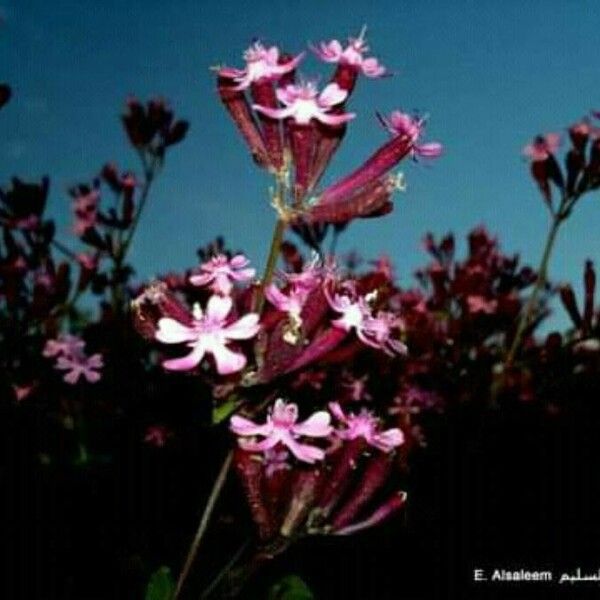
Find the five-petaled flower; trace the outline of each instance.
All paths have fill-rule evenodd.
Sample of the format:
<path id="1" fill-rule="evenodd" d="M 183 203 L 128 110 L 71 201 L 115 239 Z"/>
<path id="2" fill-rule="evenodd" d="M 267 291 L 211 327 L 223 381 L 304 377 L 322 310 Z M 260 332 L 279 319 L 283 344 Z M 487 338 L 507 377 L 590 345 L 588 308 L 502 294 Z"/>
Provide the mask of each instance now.
<path id="1" fill-rule="evenodd" d="M 276 108 L 257 105 L 252 105 L 255 110 L 271 118 L 280 119 L 292 118 L 298 125 L 307 125 L 314 119 L 328 126 L 339 126 L 355 118 L 355 113 L 343 113 L 329 114 L 332 108 L 344 102 L 349 94 L 335 83 L 330 83 L 319 93 L 315 84 L 311 82 L 301 84 L 290 84 L 277 90 L 277 98 L 285 106 L 281 108 Z"/>
<path id="2" fill-rule="evenodd" d="M 42 353 L 45 358 L 53 357 L 61 355 L 65 355 L 69 356 L 80 352 L 83 350 L 85 343 L 80 337 L 69 334 L 61 334 L 55 339 L 47 340 Z"/>
<path id="3" fill-rule="evenodd" d="M 288 448 L 298 460 L 309 463 L 324 459 L 325 454 L 324 450 L 318 447 L 298 442 L 299 437 L 325 438 L 331 434 L 332 430 L 330 423 L 331 417 L 327 411 L 319 411 L 314 413 L 304 422 L 298 423 L 298 405 L 291 403 L 287 404 L 282 399 L 278 399 L 267 417 L 266 423 L 261 425 L 235 414 L 231 419 L 230 425 L 233 432 L 242 437 L 239 442 L 242 448 L 251 452 L 264 452 L 274 448 L 280 444 Z M 265 438 L 260 441 L 244 438 L 252 438 L 258 436 Z"/>
<path id="4" fill-rule="evenodd" d="M 212 291 L 217 294 L 225 295 L 229 295 L 233 288 L 233 282 L 239 282 L 250 281 L 255 277 L 256 271 L 252 268 L 248 268 L 249 261 L 243 254 L 239 254 L 230 259 L 226 255 L 220 254 L 201 264 L 200 269 L 201 273 L 190 276 L 190 284 L 197 286 L 205 286 L 209 284 Z"/>
<path id="5" fill-rule="evenodd" d="M 344 413 L 339 403 L 333 401 L 329 406 L 330 411 L 339 421 L 345 425 L 344 429 L 336 430 L 336 434 L 343 440 L 352 440 L 362 437 L 370 445 L 377 448 L 386 453 L 391 451 L 404 443 L 404 436 L 402 432 L 399 428 L 394 428 L 383 431 L 380 430 L 380 420 L 374 416 L 372 412 L 363 408 L 358 414 L 348 413 Z"/>
<path id="6" fill-rule="evenodd" d="M 533 162 L 544 161 L 557 152 L 561 142 L 560 135 L 556 133 L 548 133 L 547 135 L 536 137 L 534 141 L 523 148 L 523 154 Z"/>
<path id="7" fill-rule="evenodd" d="M 423 117 L 415 117 L 397 110 L 391 113 L 389 117 L 378 115 L 383 126 L 394 136 L 403 136 L 409 139 L 412 147 L 411 152 L 412 157 L 434 158 L 439 157 L 442 153 L 442 145 L 437 142 L 432 142 L 421 144 L 417 144 L 421 136 L 427 119 Z"/>
<path id="8" fill-rule="evenodd" d="M 385 67 L 379 63 L 375 57 L 369 57 L 367 58 L 363 55 L 369 50 L 365 38 L 366 28 L 363 28 L 357 38 L 348 38 L 348 45 L 344 48 L 340 42 L 334 39 L 329 42 L 321 42 L 318 47 L 313 50 L 318 57 L 325 62 L 349 65 L 355 68 L 366 76 L 372 78 L 378 78 L 384 76 L 387 71 Z"/>
<path id="9" fill-rule="evenodd" d="M 341 317 L 332 321 L 334 327 L 348 331 L 354 329 L 359 339 L 365 344 L 385 352 L 390 355 L 397 354 L 404 355 L 407 351 L 406 345 L 392 337 L 393 331 L 400 328 L 402 324 L 401 319 L 392 313 L 383 311 L 378 312 L 374 317 L 366 297 L 357 297 L 353 294 L 336 294 L 332 296 L 325 286 L 325 293 L 329 304 L 334 311 L 341 313 Z"/>
<path id="10" fill-rule="evenodd" d="M 64 381 L 70 384 L 76 384 L 82 377 L 90 383 L 94 383 L 100 380 L 102 374 L 98 371 L 104 366 L 102 355 L 97 353 L 88 357 L 82 352 L 78 352 L 73 354 L 60 356 L 55 365 L 55 369 L 67 371 L 63 377 Z"/>
<path id="11" fill-rule="evenodd" d="M 246 62 L 246 69 L 240 69 L 225 67 L 219 69 L 219 76 L 234 80 L 236 84 L 233 90 L 239 91 L 247 89 L 253 83 L 263 80 L 276 80 L 294 70 L 303 58 L 303 53 L 285 62 L 280 62 L 280 51 L 275 45 L 267 49 L 261 42 L 257 41 L 244 52 L 244 59 Z"/>
<path id="12" fill-rule="evenodd" d="M 234 351 L 227 347 L 231 341 L 253 338 L 259 330 L 259 315 L 255 313 L 248 313 L 237 321 L 226 323 L 233 306 L 231 298 L 214 295 L 209 298 L 205 314 L 197 303 L 194 307 L 194 317 L 191 324 L 187 325 L 169 317 L 164 317 L 159 320 L 155 336 L 158 341 L 168 344 L 186 343 L 192 350 L 187 356 L 164 361 L 163 366 L 170 370 L 191 370 L 200 363 L 206 354 L 211 354 L 214 358 L 218 373 L 222 375 L 231 374 L 242 370 L 248 361 L 243 353 Z"/>

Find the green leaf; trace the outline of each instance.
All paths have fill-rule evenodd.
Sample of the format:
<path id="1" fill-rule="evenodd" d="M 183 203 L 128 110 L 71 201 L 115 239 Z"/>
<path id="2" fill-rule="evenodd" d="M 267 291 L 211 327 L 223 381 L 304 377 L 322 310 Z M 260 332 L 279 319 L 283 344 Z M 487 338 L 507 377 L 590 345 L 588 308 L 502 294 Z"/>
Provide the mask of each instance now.
<path id="1" fill-rule="evenodd" d="M 299 577 L 295 575 L 289 575 L 284 577 L 271 587 L 267 600 L 315 600 L 315 598 L 311 591 L 303 580 Z"/>
<path id="2" fill-rule="evenodd" d="M 169 568 L 163 566 L 153 573 L 146 589 L 145 596 L 145 600 L 171 600 L 175 590 L 175 585 Z"/>
<path id="3" fill-rule="evenodd" d="M 236 410 L 240 403 L 236 395 L 231 395 L 226 401 L 218 405 L 213 407 L 212 416 L 212 422 L 215 426 L 220 423 L 226 419 Z"/>

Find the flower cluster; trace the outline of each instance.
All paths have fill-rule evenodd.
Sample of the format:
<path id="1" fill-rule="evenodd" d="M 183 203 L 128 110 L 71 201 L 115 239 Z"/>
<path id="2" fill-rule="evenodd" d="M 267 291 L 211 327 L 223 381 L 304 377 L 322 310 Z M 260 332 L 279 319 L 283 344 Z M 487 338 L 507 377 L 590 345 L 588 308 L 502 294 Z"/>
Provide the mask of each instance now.
<path id="1" fill-rule="evenodd" d="M 68 334 L 64 334 L 55 339 L 51 339 L 47 341 L 43 351 L 43 356 L 56 359 L 55 368 L 58 370 L 65 371 L 63 378 L 65 382 L 74 385 L 81 379 L 91 383 L 95 383 L 99 381 L 101 377 L 101 370 L 104 365 L 102 355 L 97 353 L 88 356 L 85 352 L 85 343 L 81 338 Z"/>

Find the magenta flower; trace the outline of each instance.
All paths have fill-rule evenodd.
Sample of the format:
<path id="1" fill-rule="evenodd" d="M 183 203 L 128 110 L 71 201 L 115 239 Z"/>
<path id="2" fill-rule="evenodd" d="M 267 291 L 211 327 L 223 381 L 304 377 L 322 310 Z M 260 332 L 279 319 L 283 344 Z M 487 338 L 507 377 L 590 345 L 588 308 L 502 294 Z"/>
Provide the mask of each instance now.
<path id="1" fill-rule="evenodd" d="M 275 46 L 266 49 L 261 43 L 257 41 L 245 51 L 243 56 L 246 63 L 246 69 L 238 69 L 225 67 L 219 70 L 219 76 L 234 80 L 237 85 L 231 89 L 239 91 L 249 88 L 252 83 L 262 80 L 276 80 L 284 75 L 293 71 L 303 58 L 304 54 L 302 53 L 286 62 L 280 63 L 280 50 Z"/>
<path id="2" fill-rule="evenodd" d="M 287 294 L 283 293 L 276 285 L 272 284 L 265 289 L 265 296 L 270 303 L 281 312 L 285 312 L 294 317 L 299 318 L 309 293 L 301 287 L 292 287 Z"/>
<path id="3" fill-rule="evenodd" d="M 302 436 L 317 438 L 324 438 L 330 435 L 332 428 L 330 424 L 331 417 L 327 411 L 319 411 L 315 413 L 302 423 L 298 423 L 298 406 L 292 403 L 286 404 L 282 399 L 278 399 L 275 403 L 272 410 L 268 416 L 265 424 L 261 425 L 243 417 L 235 415 L 231 418 L 230 426 L 232 431 L 243 438 L 258 436 L 265 438 L 260 441 L 241 439 L 239 443 L 243 449 L 252 452 L 264 452 L 274 448 L 279 444 L 287 447 L 298 460 L 309 463 L 324 459 L 325 453 L 321 448 L 298 442 L 298 438 Z"/>
<path id="4" fill-rule="evenodd" d="M 80 236 L 84 234 L 86 230 L 92 227 L 96 224 L 98 207 L 100 196 L 98 190 L 93 190 L 88 193 L 78 196 L 73 199 L 72 207 L 75 219 L 73 230 L 76 235 Z"/>
<path id="5" fill-rule="evenodd" d="M 390 355 L 397 354 L 404 355 L 407 351 L 406 346 L 392 337 L 393 331 L 401 326 L 401 320 L 392 313 L 381 311 L 374 317 L 366 298 L 362 297 L 356 298 L 343 294 L 336 294 L 333 298 L 326 289 L 326 297 L 332 309 L 342 314 L 340 318 L 332 321 L 332 325 L 347 332 L 354 329 L 359 339 L 365 344 L 385 352 Z"/>
<path id="6" fill-rule="evenodd" d="M 538 136 L 534 141 L 523 148 L 523 154 L 533 162 L 544 161 L 557 152 L 561 142 L 560 135 L 556 133 L 550 133 L 543 136 Z"/>
<path id="7" fill-rule="evenodd" d="M 403 136 L 409 139 L 412 145 L 411 155 L 415 158 L 419 156 L 426 158 L 434 158 L 439 157 L 442 153 L 442 145 L 437 142 L 433 142 L 422 144 L 417 143 L 423 131 L 426 120 L 425 118 L 418 118 L 397 110 L 392 112 L 388 118 L 379 114 L 379 118 L 385 128 L 394 136 Z"/>
<path id="8" fill-rule="evenodd" d="M 386 453 L 391 451 L 404 443 L 404 436 L 402 432 L 399 428 L 395 428 L 384 431 L 380 431 L 380 420 L 370 411 L 363 409 L 358 414 L 344 413 L 339 403 L 333 402 L 328 404 L 331 413 L 342 423 L 346 426 L 345 429 L 335 431 L 342 440 L 353 440 L 361 437 L 370 445 L 377 448 Z"/>
<path id="9" fill-rule="evenodd" d="M 245 356 L 240 352 L 232 351 L 227 347 L 230 341 L 253 338 L 259 330 L 259 315 L 255 313 L 247 314 L 237 321 L 226 324 L 227 318 L 232 309 L 233 304 L 231 298 L 214 295 L 208 300 L 205 314 L 197 303 L 194 307 L 194 318 L 191 325 L 185 325 L 170 317 L 164 317 L 159 320 L 155 338 L 162 343 L 171 344 L 185 343 L 193 350 L 185 357 L 163 361 L 163 366 L 170 370 L 188 370 L 197 366 L 207 353 L 214 357 L 218 373 L 222 375 L 227 375 L 242 370 L 247 361 Z"/>
<path id="10" fill-rule="evenodd" d="M 355 113 L 346 113 L 330 114 L 331 109 L 337 105 L 343 103 L 347 96 L 347 92 L 334 83 L 328 85 L 319 93 L 314 83 L 309 82 L 302 84 L 291 84 L 277 90 L 277 98 L 285 106 L 281 108 L 275 108 L 256 105 L 252 105 L 256 111 L 275 119 L 293 118 L 298 125 L 307 125 L 314 119 L 328 126 L 339 126 L 349 121 L 355 117 Z"/>
<path id="11" fill-rule="evenodd" d="M 56 363 L 55 369 L 67 371 L 63 378 L 65 382 L 73 385 L 77 383 L 82 377 L 90 383 L 94 383 L 100 380 L 102 374 L 98 371 L 104 366 L 103 359 L 101 354 L 94 354 L 88 357 L 82 351 L 71 355 L 64 355 L 59 357 Z"/>
<path id="12" fill-rule="evenodd" d="M 55 339 L 47 340 L 42 353 L 45 358 L 53 357 L 61 355 L 71 356 L 81 353 L 86 343 L 79 337 L 69 334 L 61 334 Z"/>
<path id="13" fill-rule="evenodd" d="M 210 288 L 214 293 L 224 295 L 229 295 L 233 288 L 233 282 L 251 281 L 255 276 L 256 272 L 254 268 L 248 268 L 249 261 L 243 254 L 239 254 L 230 259 L 223 254 L 219 254 L 201 265 L 200 267 L 201 273 L 190 277 L 190 284 L 197 286 L 204 286 L 211 284 Z"/>
<path id="14" fill-rule="evenodd" d="M 365 39 L 366 27 L 364 27 L 357 38 L 348 38 L 348 45 L 344 48 L 338 40 L 331 40 L 329 43 L 321 42 L 318 47 L 313 50 L 318 57 L 325 62 L 330 63 L 335 63 L 352 66 L 358 71 L 371 78 L 378 78 L 384 76 L 387 71 L 385 67 L 380 64 L 376 58 L 372 57 L 367 58 L 363 55 L 369 50 Z"/>

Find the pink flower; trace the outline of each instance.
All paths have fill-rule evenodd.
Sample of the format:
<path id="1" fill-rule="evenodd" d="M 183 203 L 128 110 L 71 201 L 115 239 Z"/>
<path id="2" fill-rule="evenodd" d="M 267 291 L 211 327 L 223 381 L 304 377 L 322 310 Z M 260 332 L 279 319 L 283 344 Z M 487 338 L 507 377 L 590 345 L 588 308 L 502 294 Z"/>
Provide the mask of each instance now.
<path id="1" fill-rule="evenodd" d="M 67 371 L 63 377 L 64 381 L 70 384 L 76 384 L 81 377 L 85 379 L 90 383 L 94 383 L 100 380 L 101 376 L 100 369 L 104 366 L 103 359 L 101 354 L 94 354 L 88 357 L 82 351 L 71 355 L 64 355 L 59 357 L 56 363 L 55 369 Z"/>
<path id="2" fill-rule="evenodd" d="M 208 353 L 214 357 L 218 373 L 224 375 L 240 371 L 246 364 L 246 357 L 241 353 L 230 350 L 227 346 L 231 340 L 251 339 L 259 330 L 259 315 L 251 312 L 235 322 L 226 324 L 227 318 L 232 309 L 232 298 L 213 295 L 208 301 L 205 314 L 198 305 L 194 305 L 194 318 L 191 325 L 185 325 L 170 317 L 164 317 L 159 320 L 155 336 L 158 341 L 168 344 L 176 344 L 185 343 L 193 350 L 186 357 L 163 361 L 163 366 L 170 370 L 188 370 L 197 366 Z"/>
<path id="3" fill-rule="evenodd" d="M 69 334 L 61 334 L 55 339 L 47 340 L 42 353 L 44 357 L 54 357 L 60 355 L 72 356 L 81 353 L 86 343 L 79 337 Z"/>
<path id="4" fill-rule="evenodd" d="M 285 312 L 294 317 L 299 318 L 305 303 L 308 296 L 308 292 L 302 288 L 294 286 L 289 290 L 287 294 L 283 293 L 276 285 L 272 284 L 265 289 L 265 296 L 269 301 L 274 306 L 280 311 Z"/>
<path id="5" fill-rule="evenodd" d="M 533 162 L 545 161 L 551 155 L 555 154 L 559 147 L 561 142 L 560 135 L 556 133 L 550 133 L 543 136 L 539 136 L 530 144 L 526 145 L 523 149 L 523 154 Z"/>
<path id="6" fill-rule="evenodd" d="M 365 40 L 366 26 L 361 31 L 358 38 L 348 38 L 348 44 L 345 49 L 340 42 L 334 39 L 327 43 L 324 42 L 320 43 L 318 48 L 312 49 L 318 57 L 325 62 L 330 63 L 337 63 L 352 66 L 358 71 L 362 72 L 365 76 L 372 78 L 378 78 L 386 75 L 386 68 L 380 64 L 377 59 L 373 57 L 365 58 L 364 54 L 369 50 Z"/>
<path id="7" fill-rule="evenodd" d="M 404 136 L 408 138 L 412 145 L 411 155 L 415 158 L 419 156 L 426 158 L 434 158 L 439 157 L 442 153 L 442 145 L 437 142 L 433 142 L 422 144 L 417 143 L 423 131 L 426 120 L 425 118 L 418 118 L 397 110 L 392 112 L 388 118 L 379 115 L 379 118 L 384 127 L 394 136 Z"/>
<path id="8" fill-rule="evenodd" d="M 86 270 L 91 271 L 95 271 L 98 266 L 98 255 L 83 252 L 78 254 L 77 254 L 76 258 L 81 267 Z"/>
<path id="9" fill-rule="evenodd" d="M 275 46 L 266 49 L 258 40 L 245 51 L 243 56 L 246 63 L 246 69 L 238 69 L 225 67 L 219 70 L 219 76 L 233 79 L 237 85 L 231 89 L 238 91 L 246 89 L 253 83 L 262 80 L 277 80 L 282 76 L 293 71 L 303 58 L 304 54 L 302 53 L 286 62 L 280 64 L 280 50 Z"/>
<path id="10" fill-rule="evenodd" d="M 333 126 L 339 126 L 349 121 L 355 117 L 355 113 L 347 113 L 329 114 L 333 107 L 344 102 L 348 93 L 333 82 L 327 85 L 319 95 L 314 83 L 308 82 L 303 84 L 291 84 L 277 90 L 277 98 L 283 104 L 285 108 L 276 108 L 253 105 L 255 110 L 272 118 L 278 119 L 293 118 L 296 123 L 302 125 L 308 125 L 314 119 L 326 125 Z"/>
<path id="11" fill-rule="evenodd" d="M 260 441 L 241 439 L 240 446 L 244 449 L 251 452 L 264 452 L 274 448 L 279 444 L 287 447 L 298 460 L 309 463 L 324 459 L 325 452 L 320 448 L 306 444 L 302 444 L 297 441 L 300 436 L 323 438 L 329 436 L 332 431 L 329 412 L 323 411 L 316 412 L 304 422 L 298 424 L 298 405 L 291 403 L 287 404 L 281 399 L 277 399 L 264 425 L 259 425 L 248 419 L 235 415 L 231 419 L 231 428 L 234 433 L 242 437 L 259 436 L 265 438 Z"/>
<path id="12" fill-rule="evenodd" d="M 495 313 L 497 309 L 497 301 L 493 299 L 489 300 L 480 295 L 469 295 L 467 298 L 467 307 L 470 314 L 486 314 L 490 315 Z"/>
<path id="13" fill-rule="evenodd" d="M 219 254 L 201 265 L 200 269 L 202 273 L 190 276 L 190 284 L 197 286 L 203 286 L 211 284 L 211 290 L 215 293 L 223 295 L 229 295 L 233 288 L 233 282 L 249 281 L 255 277 L 256 271 L 252 268 L 247 268 L 249 261 L 243 254 L 238 254 L 229 260 L 224 254 Z"/>
<path id="14" fill-rule="evenodd" d="M 96 224 L 97 218 L 97 212 L 100 196 L 98 190 L 93 190 L 86 194 L 80 195 L 74 198 L 72 206 L 75 218 L 75 222 L 73 226 L 74 233 L 79 236 L 83 235 L 87 229 L 92 227 Z"/>
<path id="15" fill-rule="evenodd" d="M 329 404 L 330 412 L 347 428 L 335 431 L 342 440 L 352 440 L 362 437 L 370 445 L 377 448 L 386 453 L 391 451 L 404 443 L 404 436 L 401 430 L 397 428 L 390 429 L 385 431 L 379 431 L 380 424 L 380 420 L 369 411 L 363 408 L 358 414 L 344 413 L 339 403 L 333 402 Z"/>
<path id="16" fill-rule="evenodd" d="M 333 298 L 327 290 L 326 296 L 331 308 L 343 316 L 331 322 L 333 326 L 347 331 L 354 329 L 359 339 L 367 345 L 382 350 L 388 354 L 406 354 L 407 350 L 405 345 L 399 341 L 391 337 L 393 330 L 399 328 L 401 324 L 401 320 L 391 313 L 381 311 L 374 317 L 366 298 L 360 297 L 355 299 L 348 295 L 336 294 Z"/>

